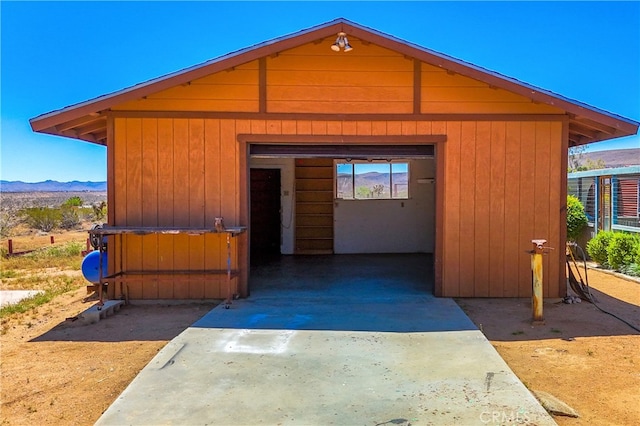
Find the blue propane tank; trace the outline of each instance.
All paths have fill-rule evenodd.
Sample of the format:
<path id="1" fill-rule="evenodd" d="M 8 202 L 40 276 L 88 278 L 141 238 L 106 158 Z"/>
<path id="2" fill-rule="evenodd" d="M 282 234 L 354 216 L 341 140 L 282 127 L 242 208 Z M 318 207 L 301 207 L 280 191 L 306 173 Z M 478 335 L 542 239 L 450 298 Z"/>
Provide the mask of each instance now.
<path id="1" fill-rule="evenodd" d="M 83 275 L 87 281 L 95 284 L 99 284 L 100 276 L 100 251 L 96 250 L 91 252 L 86 255 L 82 262 L 81 268 Z M 103 276 L 107 275 L 107 253 L 103 251 L 102 256 L 102 264 Z"/>

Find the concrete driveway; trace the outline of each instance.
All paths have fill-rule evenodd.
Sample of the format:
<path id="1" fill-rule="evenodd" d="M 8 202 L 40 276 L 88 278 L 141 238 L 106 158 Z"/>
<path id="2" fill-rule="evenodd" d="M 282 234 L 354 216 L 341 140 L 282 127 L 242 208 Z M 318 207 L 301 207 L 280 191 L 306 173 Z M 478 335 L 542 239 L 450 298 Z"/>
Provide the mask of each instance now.
<path id="1" fill-rule="evenodd" d="M 367 267 L 347 274 L 342 264 L 335 274 L 327 272 L 327 264 L 289 264 L 268 267 L 252 275 L 252 297 L 237 301 L 228 310 L 218 306 L 168 344 L 140 373 L 98 421 L 98 425 L 187 424 L 248 425 L 261 424 L 341 425 L 502 424 L 556 424 L 507 366 L 484 336 L 451 299 L 435 298 L 425 291 L 423 260 L 394 258 L 388 263 L 365 256 L 327 261 Z"/>

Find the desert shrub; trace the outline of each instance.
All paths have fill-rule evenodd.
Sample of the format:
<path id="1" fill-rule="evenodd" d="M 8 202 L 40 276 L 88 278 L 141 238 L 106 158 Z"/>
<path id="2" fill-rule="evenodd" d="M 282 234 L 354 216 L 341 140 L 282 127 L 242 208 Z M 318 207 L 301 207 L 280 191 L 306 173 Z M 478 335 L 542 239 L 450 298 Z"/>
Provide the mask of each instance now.
<path id="1" fill-rule="evenodd" d="M 638 244 L 640 244 L 640 239 L 635 234 L 619 233 L 615 233 L 611 239 L 607 247 L 608 261 L 609 266 L 614 269 L 619 270 L 624 267 L 631 265 L 634 261 Z"/>
<path id="2" fill-rule="evenodd" d="M 584 210 L 584 207 L 578 198 L 572 195 L 567 195 L 567 216 L 566 220 L 567 230 L 567 238 L 572 241 L 575 241 L 579 236 L 584 228 L 587 224 L 588 220 Z"/>
<path id="3" fill-rule="evenodd" d="M 81 221 L 95 221 L 96 219 L 93 208 L 89 207 L 81 207 L 76 209 L 76 210 Z"/>
<path id="4" fill-rule="evenodd" d="M 28 225 L 32 228 L 40 230 L 44 232 L 48 232 L 55 228 L 59 223 L 61 218 L 61 214 L 60 210 L 47 207 L 36 207 L 34 208 L 28 208 L 21 211 L 24 216 Z"/>
<path id="5" fill-rule="evenodd" d="M 102 201 L 101 203 L 97 203 L 92 206 L 95 218 L 95 220 L 102 220 L 105 216 L 107 212 L 106 207 L 106 202 Z"/>
<path id="6" fill-rule="evenodd" d="M 63 229 L 67 230 L 72 229 L 76 227 L 80 224 L 79 216 L 75 207 L 67 206 L 63 206 L 60 210 L 60 217 L 59 226 Z"/>
<path id="7" fill-rule="evenodd" d="M 360 186 L 356 188 L 356 198 L 371 198 L 372 192 L 368 187 L 364 186 Z"/>
<path id="8" fill-rule="evenodd" d="M 78 207 L 82 206 L 83 202 L 83 200 L 78 196 L 73 196 L 66 200 L 62 205 L 64 207 Z"/>
<path id="9" fill-rule="evenodd" d="M 21 221 L 20 217 L 16 213 L 12 211 L 2 211 L 0 214 L 0 237 L 7 237 L 11 236 L 14 229 Z"/>
<path id="10" fill-rule="evenodd" d="M 599 231 L 596 236 L 587 243 L 587 252 L 592 260 L 604 267 L 608 267 L 608 255 L 607 250 L 610 241 L 614 235 L 614 231 Z"/>

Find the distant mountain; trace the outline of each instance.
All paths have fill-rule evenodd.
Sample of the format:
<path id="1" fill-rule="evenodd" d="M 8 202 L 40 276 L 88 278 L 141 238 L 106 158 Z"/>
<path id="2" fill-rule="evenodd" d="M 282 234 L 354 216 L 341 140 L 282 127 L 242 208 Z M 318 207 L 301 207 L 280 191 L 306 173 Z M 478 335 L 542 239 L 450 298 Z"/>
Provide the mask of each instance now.
<path id="1" fill-rule="evenodd" d="M 624 149 L 588 152 L 583 154 L 583 164 L 588 159 L 594 162 L 601 160 L 605 163 L 605 167 L 608 168 L 621 167 L 635 165 L 640 165 L 640 148 L 632 148 L 630 149 Z"/>
<path id="2" fill-rule="evenodd" d="M 371 172 L 359 174 L 355 174 L 356 186 L 371 186 L 377 184 L 389 184 L 389 173 Z M 406 184 L 408 177 L 408 173 L 404 172 L 397 173 L 393 173 L 393 182 L 399 184 Z"/>
<path id="3" fill-rule="evenodd" d="M 355 174 L 355 186 L 358 187 L 364 186 L 365 187 L 371 188 L 376 185 L 382 184 L 388 187 L 390 178 L 389 173 L 371 172 L 359 174 Z M 351 180 L 352 175 L 347 173 L 347 174 L 342 173 L 337 175 L 337 185 L 338 191 L 351 193 L 353 184 Z M 408 182 L 408 173 L 404 172 L 399 172 L 392 175 L 393 183 L 397 185 L 406 185 Z"/>
<path id="4" fill-rule="evenodd" d="M 12 181 L 0 180 L 0 192 L 103 192 L 107 191 L 107 186 L 106 182 L 94 182 L 90 181 L 84 182 L 79 181 L 61 182 L 50 180 L 33 183 L 18 181 Z"/>

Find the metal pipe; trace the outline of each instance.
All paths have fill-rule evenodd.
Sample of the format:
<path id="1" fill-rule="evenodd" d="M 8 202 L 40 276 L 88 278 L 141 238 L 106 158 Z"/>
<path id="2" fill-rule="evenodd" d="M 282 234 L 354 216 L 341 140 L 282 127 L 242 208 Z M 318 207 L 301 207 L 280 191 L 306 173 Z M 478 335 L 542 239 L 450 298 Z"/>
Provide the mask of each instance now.
<path id="1" fill-rule="evenodd" d="M 532 320 L 534 324 L 544 324 L 543 307 L 543 251 L 546 240 L 542 239 L 535 240 L 532 240 L 534 247 L 531 253 L 532 283 L 533 288 L 532 297 L 532 308 L 533 316 Z"/>

